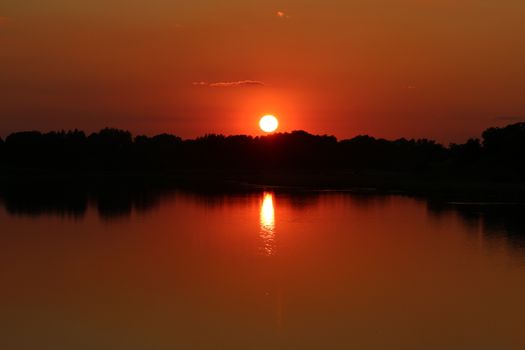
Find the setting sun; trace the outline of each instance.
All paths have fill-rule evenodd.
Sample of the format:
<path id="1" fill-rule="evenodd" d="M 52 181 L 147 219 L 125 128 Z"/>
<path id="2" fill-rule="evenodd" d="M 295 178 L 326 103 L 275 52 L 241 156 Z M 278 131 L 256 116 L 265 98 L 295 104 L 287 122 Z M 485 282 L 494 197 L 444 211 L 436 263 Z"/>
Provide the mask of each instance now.
<path id="1" fill-rule="evenodd" d="M 279 124 L 278 120 L 275 116 L 271 115 L 265 115 L 260 119 L 259 124 L 260 127 L 262 131 L 267 132 L 273 132 L 277 129 Z"/>

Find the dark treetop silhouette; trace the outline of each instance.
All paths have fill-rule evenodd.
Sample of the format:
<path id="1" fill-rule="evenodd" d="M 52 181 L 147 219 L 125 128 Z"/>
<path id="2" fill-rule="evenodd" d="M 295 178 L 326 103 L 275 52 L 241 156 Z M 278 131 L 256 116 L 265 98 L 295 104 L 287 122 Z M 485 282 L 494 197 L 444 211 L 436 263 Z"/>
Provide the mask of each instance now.
<path id="1" fill-rule="evenodd" d="M 88 136 L 79 130 L 43 133 L 32 131 L 13 133 L 0 142 L 0 168 L 4 185 L 21 184 L 29 185 L 41 183 L 45 181 L 91 183 L 112 178 L 120 182 L 131 179 L 142 181 L 159 181 L 178 184 L 224 184 L 226 180 L 257 184 L 331 188 L 368 187 L 384 190 L 401 190 L 426 193 L 457 193 L 509 197 L 522 200 L 525 186 L 525 123 L 517 123 L 501 128 L 490 128 L 483 132 L 482 139 L 471 139 L 463 144 L 452 144 L 447 147 L 428 139 L 408 140 L 403 138 L 392 141 L 365 136 L 339 141 L 334 136 L 314 135 L 301 131 L 257 137 L 243 135 L 227 136 L 212 134 L 187 141 L 173 135 L 163 134 L 151 137 L 143 136 L 134 137 L 127 131 L 107 128 Z"/>

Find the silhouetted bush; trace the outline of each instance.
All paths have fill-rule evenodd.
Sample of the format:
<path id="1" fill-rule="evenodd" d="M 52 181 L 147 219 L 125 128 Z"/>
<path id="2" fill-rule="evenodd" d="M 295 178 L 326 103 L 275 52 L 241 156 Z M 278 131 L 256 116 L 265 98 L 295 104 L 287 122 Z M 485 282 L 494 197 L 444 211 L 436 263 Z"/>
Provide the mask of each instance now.
<path id="1" fill-rule="evenodd" d="M 482 135 L 483 139 L 483 147 L 489 162 L 491 162 L 496 167 L 512 169 L 517 172 L 522 176 L 525 175 L 525 123 L 517 123 L 501 128 L 491 128 L 484 131 Z"/>
<path id="2" fill-rule="evenodd" d="M 150 138 L 142 135 L 134 138 L 134 149 L 133 153 L 135 158 L 135 163 L 141 167 L 145 167 L 151 169 L 161 169 L 174 168 L 176 163 L 180 161 L 182 143 L 182 139 L 178 136 L 167 134 L 161 134 Z"/>
<path id="3" fill-rule="evenodd" d="M 361 135 L 349 140 L 344 140 L 340 141 L 341 148 L 345 155 L 344 164 L 351 167 L 382 170 L 399 171 L 419 171 L 424 170 L 432 165 L 442 161 L 447 157 L 447 150 L 441 145 L 434 141 L 425 139 L 415 140 L 407 140 L 403 138 L 393 141 L 389 141 L 382 139 L 378 139 L 365 135 Z"/>
<path id="4" fill-rule="evenodd" d="M 474 139 L 470 138 L 465 144 L 454 144 L 454 143 L 449 146 L 450 152 L 450 156 L 454 162 L 458 166 L 462 166 L 471 164 L 477 162 L 481 159 L 483 149 L 479 139 Z"/>

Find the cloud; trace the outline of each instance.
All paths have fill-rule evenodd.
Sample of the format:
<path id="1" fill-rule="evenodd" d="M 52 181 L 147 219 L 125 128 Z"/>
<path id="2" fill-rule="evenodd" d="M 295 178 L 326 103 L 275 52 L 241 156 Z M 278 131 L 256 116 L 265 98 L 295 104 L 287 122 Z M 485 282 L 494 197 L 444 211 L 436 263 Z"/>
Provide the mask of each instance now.
<path id="1" fill-rule="evenodd" d="M 213 82 L 211 83 L 203 81 L 193 82 L 192 85 L 197 86 L 217 88 L 223 88 L 246 87 L 252 87 L 265 86 L 265 83 L 260 81 L 250 80 L 240 80 L 242 81 L 222 82 Z"/>
<path id="2" fill-rule="evenodd" d="M 280 10 L 276 12 L 276 15 L 277 17 L 285 19 L 290 18 L 290 16 L 286 13 L 283 11 Z"/>
<path id="3" fill-rule="evenodd" d="M 248 80 L 242 80 L 244 81 L 226 82 L 218 82 L 209 84 L 210 87 L 232 87 L 251 86 L 262 86 L 266 85 L 264 83 L 260 81 Z"/>

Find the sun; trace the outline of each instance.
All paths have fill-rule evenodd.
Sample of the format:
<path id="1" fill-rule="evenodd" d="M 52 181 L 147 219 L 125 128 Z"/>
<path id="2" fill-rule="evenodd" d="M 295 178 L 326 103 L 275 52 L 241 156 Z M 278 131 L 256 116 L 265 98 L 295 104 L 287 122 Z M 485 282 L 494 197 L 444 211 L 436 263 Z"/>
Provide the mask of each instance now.
<path id="1" fill-rule="evenodd" d="M 271 115 L 265 115 L 260 119 L 259 124 L 261 130 L 268 133 L 273 132 L 277 129 L 279 124 L 278 120 L 275 116 Z"/>

